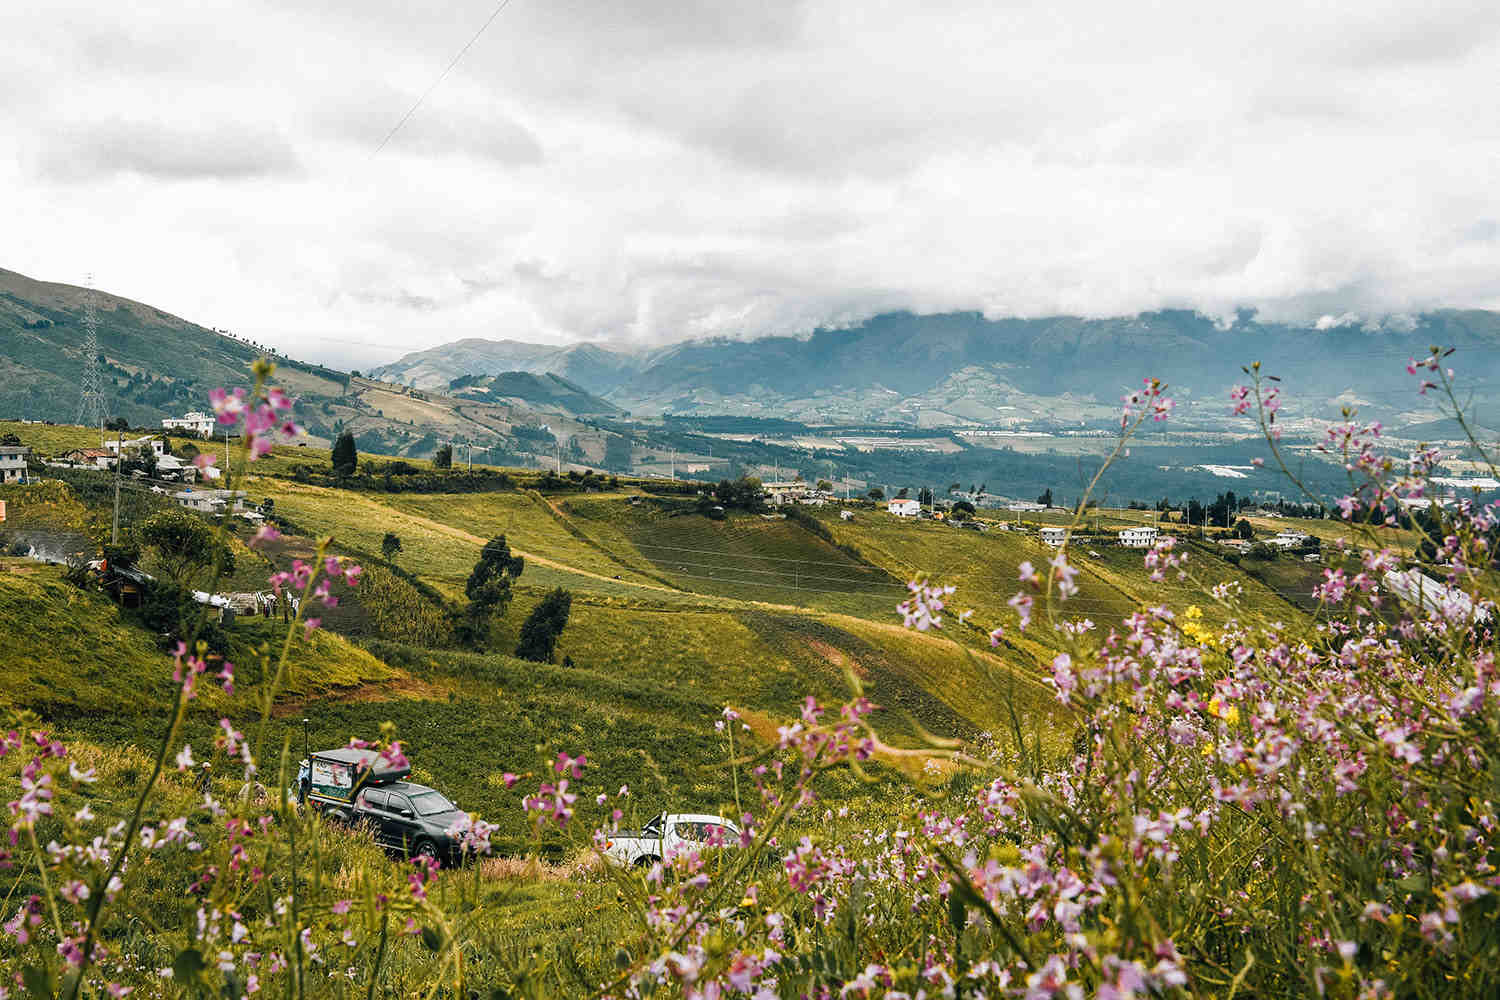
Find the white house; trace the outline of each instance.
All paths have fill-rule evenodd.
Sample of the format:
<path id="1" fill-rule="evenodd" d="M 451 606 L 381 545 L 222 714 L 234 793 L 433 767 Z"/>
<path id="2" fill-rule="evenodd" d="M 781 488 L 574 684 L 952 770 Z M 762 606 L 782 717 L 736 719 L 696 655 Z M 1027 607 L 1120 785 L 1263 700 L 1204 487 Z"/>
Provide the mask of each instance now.
<path id="1" fill-rule="evenodd" d="M 891 499 L 887 506 L 888 512 L 899 517 L 916 517 L 921 511 L 921 503 L 915 499 L 907 498 Z"/>
<path id="2" fill-rule="evenodd" d="M 801 501 L 809 494 L 810 490 L 809 486 L 805 481 L 796 480 L 792 481 L 770 481 L 762 483 L 762 492 L 772 505 L 778 506 L 784 503 Z"/>
<path id="3" fill-rule="evenodd" d="M 119 455 L 121 451 L 129 452 L 149 447 L 158 458 L 165 454 L 165 445 L 162 439 L 152 436 L 147 436 L 128 440 L 118 438 L 105 441 L 103 446 L 113 454 Z"/>
<path id="4" fill-rule="evenodd" d="M 1048 509 L 1046 505 L 1034 502 L 1026 501 L 1012 501 L 1005 506 L 1007 510 L 1018 512 L 1040 512 Z"/>
<path id="5" fill-rule="evenodd" d="M 11 483 L 24 482 L 27 477 L 27 460 L 30 450 L 28 446 L 8 445 L 0 446 L 0 483 Z"/>
<path id="6" fill-rule="evenodd" d="M 840 518 L 844 521 L 851 521 L 854 519 L 854 515 L 852 511 L 846 509 L 840 511 Z"/>
<path id="7" fill-rule="evenodd" d="M 216 489 L 186 490 L 174 494 L 174 499 L 180 506 L 203 513 L 221 514 L 232 508 L 236 512 L 243 510 L 243 499 L 246 495 L 245 491 Z"/>
<path id="8" fill-rule="evenodd" d="M 1152 547 L 1157 541 L 1159 534 L 1159 529 L 1155 526 L 1133 526 L 1119 530 L 1119 544 L 1124 547 L 1147 548 Z"/>
<path id="9" fill-rule="evenodd" d="M 1297 548 L 1309 540 L 1309 536 L 1304 533 L 1291 530 L 1279 532 L 1279 533 L 1266 541 L 1268 545 L 1285 549 Z"/>
<path id="10" fill-rule="evenodd" d="M 1058 526 L 1045 526 L 1040 529 L 1040 536 L 1043 543 L 1049 546 L 1058 547 L 1062 545 L 1066 534 L 1066 528 Z"/>
<path id="11" fill-rule="evenodd" d="M 211 436 L 214 430 L 216 419 L 213 414 L 199 411 L 188 412 L 183 418 L 166 418 L 162 420 L 162 429 L 183 431 L 203 437 Z"/>

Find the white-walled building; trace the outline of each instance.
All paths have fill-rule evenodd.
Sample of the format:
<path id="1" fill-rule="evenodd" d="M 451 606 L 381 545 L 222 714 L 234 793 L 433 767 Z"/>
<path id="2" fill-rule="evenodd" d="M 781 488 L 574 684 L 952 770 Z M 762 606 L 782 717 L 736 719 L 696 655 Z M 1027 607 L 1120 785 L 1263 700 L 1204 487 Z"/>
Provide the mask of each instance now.
<path id="1" fill-rule="evenodd" d="M 27 477 L 27 460 L 30 450 L 28 446 L 4 445 L 0 447 L 0 483 L 13 483 L 24 482 Z"/>
<path id="2" fill-rule="evenodd" d="M 162 427 L 166 430 L 175 430 L 195 434 L 201 437 L 207 437 L 212 435 L 214 431 L 216 418 L 213 414 L 199 411 L 188 412 L 183 418 L 166 418 L 162 420 Z"/>
<path id="3" fill-rule="evenodd" d="M 230 510 L 237 512 L 243 509 L 243 502 L 246 492 L 239 490 L 206 489 L 204 490 L 185 490 L 175 494 L 174 499 L 182 507 L 203 513 L 220 514 Z"/>
<path id="4" fill-rule="evenodd" d="M 921 511 L 921 503 L 915 499 L 905 498 L 889 500 L 887 507 L 889 513 L 902 517 L 914 517 L 919 515 Z"/>
<path id="5" fill-rule="evenodd" d="M 1119 530 L 1119 545 L 1126 547 L 1149 548 L 1155 544 L 1160 534 L 1159 529 L 1155 526 L 1133 526 Z"/>
<path id="6" fill-rule="evenodd" d="M 1058 547 L 1062 545 L 1066 535 L 1066 528 L 1058 526 L 1045 526 L 1040 529 L 1040 536 L 1043 543 L 1049 546 Z"/>
<path id="7" fill-rule="evenodd" d="M 160 437 L 147 436 L 133 439 L 123 439 L 119 437 L 104 441 L 104 447 L 117 456 L 121 451 L 128 452 L 134 451 L 149 447 L 158 458 L 165 454 L 165 443 Z"/>

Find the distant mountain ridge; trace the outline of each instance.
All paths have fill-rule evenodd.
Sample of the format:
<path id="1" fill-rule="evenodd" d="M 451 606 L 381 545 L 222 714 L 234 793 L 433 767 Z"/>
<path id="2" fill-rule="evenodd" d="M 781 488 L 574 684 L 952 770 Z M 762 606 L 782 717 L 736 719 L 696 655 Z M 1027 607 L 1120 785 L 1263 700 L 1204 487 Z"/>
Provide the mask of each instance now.
<path id="1" fill-rule="evenodd" d="M 1411 391 L 1402 362 L 1436 344 L 1460 346 L 1460 366 L 1471 377 L 1500 376 L 1500 312 L 1443 310 L 1377 328 L 1344 325 L 1325 329 L 1258 322 L 1248 314 L 1227 326 L 1192 311 L 1167 311 L 1110 319 L 1053 318 L 989 320 L 977 313 L 879 315 L 851 329 L 819 330 L 806 337 L 776 336 L 752 340 L 695 340 L 635 351 L 593 343 L 562 347 L 471 339 L 418 352 L 375 370 L 375 376 L 421 387 L 463 375 L 513 370 L 555 373 L 637 415 L 731 413 L 819 421 L 864 421 L 930 418 L 981 421 L 1003 410 L 1012 394 L 1031 399 L 1064 395 L 1112 407 L 1147 374 L 1160 378 L 1199 398 L 1207 398 L 1242 380 L 1240 366 L 1257 360 L 1303 392 L 1326 398 L 1352 391 L 1383 395 Z"/>
<path id="2" fill-rule="evenodd" d="M 549 372 L 538 374 L 527 371 L 507 371 L 492 375 L 467 375 L 451 380 L 447 387 L 454 397 L 500 403 L 516 401 L 538 409 L 559 409 L 578 416 L 618 416 L 623 412 L 620 408 L 589 392 L 563 376 Z"/>

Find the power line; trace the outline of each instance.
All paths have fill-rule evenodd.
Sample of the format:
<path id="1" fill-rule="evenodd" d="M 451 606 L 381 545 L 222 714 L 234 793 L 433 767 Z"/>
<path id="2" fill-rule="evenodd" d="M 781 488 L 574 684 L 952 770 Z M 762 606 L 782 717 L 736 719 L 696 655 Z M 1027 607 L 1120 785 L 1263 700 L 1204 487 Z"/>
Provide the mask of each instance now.
<path id="1" fill-rule="evenodd" d="M 479 29 L 453 58 L 435 80 L 419 97 L 384 138 L 372 155 L 378 155 L 396 134 L 416 112 L 484 33 L 504 9 L 509 6 L 512 0 L 501 0 Z"/>

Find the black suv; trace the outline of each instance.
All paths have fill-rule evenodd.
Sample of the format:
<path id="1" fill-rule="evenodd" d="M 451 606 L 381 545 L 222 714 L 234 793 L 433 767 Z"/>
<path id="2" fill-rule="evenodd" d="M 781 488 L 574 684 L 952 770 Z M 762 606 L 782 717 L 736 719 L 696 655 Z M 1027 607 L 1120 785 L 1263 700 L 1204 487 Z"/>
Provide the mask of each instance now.
<path id="1" fill-rule="evenodd" d="M 361 789 L 356 797 L 350 818 L 353 824 L 369 828 L 377 842 L 388 849 L 400 851 L 406 858 L 429 857 L 446 866 L 459 860 L 459 839 L 449 832 L 466 815 L 442 794 L 428 787 L 403 780 Z"/>

